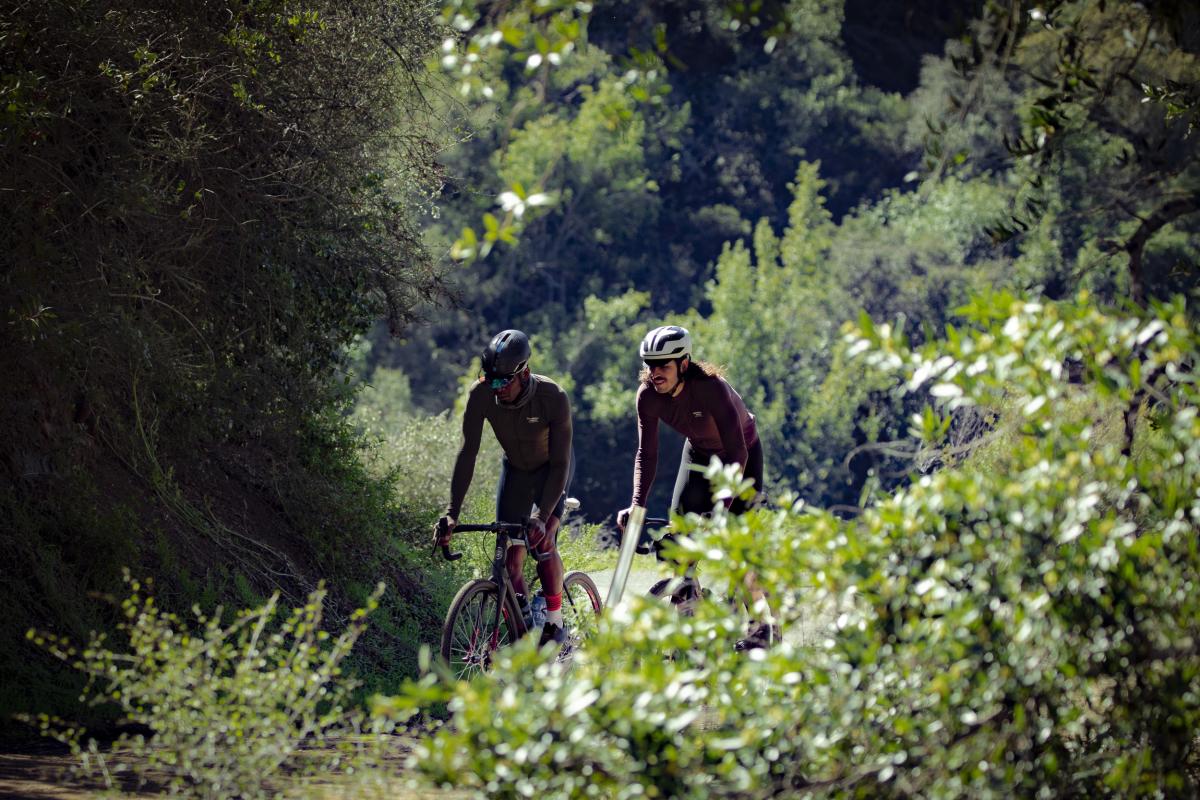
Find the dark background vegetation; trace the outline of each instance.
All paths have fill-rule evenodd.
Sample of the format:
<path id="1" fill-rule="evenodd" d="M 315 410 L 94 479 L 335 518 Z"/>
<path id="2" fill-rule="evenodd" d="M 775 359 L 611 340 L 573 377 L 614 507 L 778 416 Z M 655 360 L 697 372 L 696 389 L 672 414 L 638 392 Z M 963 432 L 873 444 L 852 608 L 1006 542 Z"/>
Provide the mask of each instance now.
<path id="1" fill-rule="evenodd" d="M 589 519 L 599 522 L 627 502 L 635 435 L 632 408 L 637 342 L 648 327 L 675 320 L 693 327 L 699 356 L 721 362 L 761 422 L 771 485 L 848 514 L 922 468 L 903 441 L 921 397 L 900 397 L 843 360 L 839 328 L 860 313 L 903 324 L 916 341 L 941 331 L 973 290 L 998 286 L 1058 299 L 1086 289 L 1097 303 L 1137 303 L 1195 289 L 1200 178 L 1196 157 L 1197 13 L 1190 4 L 1046 3 L 1062 22 L 1052 30 L 979 4 L 857 1 L 764 4 L 757 13 L 727 2 L 600 3 L 562 68 L 525 70 L 523 57 L 483 59 L 474 75 L 495 88 L 490 99 L 464 98 L 438 63 L 452 28 L 417 2 L 5 2 L 0 10 L 2 256 L 0 546 L 9 555 L 0 577 L 0 711 L 71 709 L 78 685 L 23 640 L 31 625 L 79 637 L 112 623 L 122 566 L 153 577 L 170 608 L 253 605 L 274 590 L 295 601 L 326 578 L 338 621 L 383 578 L 390 589 L 355 667 L 372 687 L 412 674 L 420 641 L 431 641 L 453 578 L 424 555 L 425 530 L 441 501 L 422 482 L 453 458 L 453 406 L 474 357 L 497 329 L 520 326 L 535 338 L 535 367 L 567 385 L 575 409 L 580 493 Z M 515 241 L 455 263 L 450 251 L 514 183 L 552 193 L 554 201 L 522 217 Z M 364 385 L 394 389 L 372 400 L 376 421 L 450 431 L 422 448 L 365 459 L 362 418 L 349 415 Z M 510 24 L 535 32 L 544 21 L 512 6 Z M 673 466 L 665 460 L 655 502 L 662 507 Z M 474 25 L 502 24 L 506 5 Z"/>

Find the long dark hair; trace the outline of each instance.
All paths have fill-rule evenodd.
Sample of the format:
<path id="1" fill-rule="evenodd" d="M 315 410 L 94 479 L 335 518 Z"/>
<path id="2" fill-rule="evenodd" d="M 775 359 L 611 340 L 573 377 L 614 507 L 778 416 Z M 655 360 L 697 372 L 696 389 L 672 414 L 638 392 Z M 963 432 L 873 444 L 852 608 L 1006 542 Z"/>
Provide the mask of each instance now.
<path id="1" fill-rule="evenodd" d="M 725 377 L 726 371 L 724 367 L 710 362 L 694 360 L 689 358 L 689 365 L 680 377 L 684 380 L 705 380 L 721 378 Z M 639 376 L 639 381 L 644 384 L 652 386 L 649 369 L 643 364 Z M 683 359 L 674 359 L 678 362 Z"/>

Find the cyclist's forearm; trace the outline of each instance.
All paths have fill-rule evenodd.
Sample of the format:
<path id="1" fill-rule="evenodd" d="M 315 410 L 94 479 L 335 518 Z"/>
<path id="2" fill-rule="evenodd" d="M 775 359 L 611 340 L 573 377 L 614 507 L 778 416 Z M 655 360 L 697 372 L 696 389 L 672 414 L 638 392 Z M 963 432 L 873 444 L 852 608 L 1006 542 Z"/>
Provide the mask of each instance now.
<path id="1" fill-rule="evenodd" d="M 656 475 L 658 455 L 658 419 L 647 411 L 643 404 L 645 400 L 639 394 L 638 409 L 638 446 L 634 461 L 632 505 L 644 506 Z"/>
<path id="2" fill-rule="evenodd" d="M 748 449 L 736 409 L 731 405 L 719 407 L 713 415 L 721 437 L 723 453 L 719 453 L 723 463 L 727 464 L 736 463 L 745 468 L 748 458 Z"/>
<path id="3" fill-rule="evenodd" d="M 456 458 L 451 483 L 451 499 L 447 511 L 448 515 L 457 519 L 472 479 L 476 460 L 480 446 L 484 419 L 483 409 L 487 399 L 478 388 L 471 390 L 462 421 L 462 443 Z"/>
<path id="4" fill-rule="evenodd" d="M 469 451 L 465 445 L 457 456 L 451 483 L 450 501 L 446 511 L 447 515 L 457 519 L 466 495 L 472 480 L 477 451 Z"/>
<path id="5" fill-rule="evenodd" d="M 536 516 L 543 521 L 549 520 L 561 497 L 566 487 L 566 480 L 569 469 L 569 458 L 560 463 L 551 461 L 551 468 L 544 487 L 542 496 L 538 504 L 538 512 Z"/>
<path id="6" fill-rule="evenodd" d="M 560 403 L 552 415 L 549 434 L 548 457 L 550 466 L 538 508 L 538 517 L 544 522 L 549 520 L 565 489 L 570 469 L 571 453 L 573 437 L 573 428 L 569 402 L 565 393 L 559 397 Z"/>
<path id="7" fill-rule="evenodd" d="M 634 464 L 633 487 L 631 505 L 644 506 L 656 476 L 657 460 L 657 450 L 652 454 L 648 453 L 640 446 L 635 456 Z"/>

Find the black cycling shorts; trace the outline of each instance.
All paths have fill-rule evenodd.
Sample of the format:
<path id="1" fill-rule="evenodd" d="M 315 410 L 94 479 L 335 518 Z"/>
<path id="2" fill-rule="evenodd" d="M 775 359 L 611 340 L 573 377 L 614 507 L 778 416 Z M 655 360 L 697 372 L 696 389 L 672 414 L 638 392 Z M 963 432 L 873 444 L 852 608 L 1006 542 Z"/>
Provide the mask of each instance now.
<path id="1" fill-rule="evenodd" d="M 541 498 L 551 467 L 549 462 L 536 470 L 528 471 L 521 470 L 512 466 L 506 457 L 502 456 L 500 473 L 496 496 L 496 519 L 501 522 L 520 523 L 530 516 L 534 507 Z M 575 456 L 572 448 L 568 469 L 566 484 L 551 515 L 562 519 L 565 500 L 569 492 L 575 469 Z M 543 521 L 547 521 L 550 515 L 543 515 Z"/>
<path id="2" fill-rule="evenodd" d="M 690 441 L 685 441 L 673 494 L 671 507 L 674 512 L 684 514 L 691 512 L 703 514 L 713 511 L 712 488 L 710 482 L 701 471 L 691 469 L 693 465 L 707 467 L 712 455 L 694 450 Z M 753 480 L 757 492 L 762 490 L 764 469 L 763 454 L 761 439 L 748 448 L 747 461 L 742 475 Z M 730 505 L 730 512 L 740 514 L 747 510 L 748 502 L 736 497 Z M 656 555 L 661 559 L 662 542 L 673 540 L 672 533 L 655 542 Z"/>

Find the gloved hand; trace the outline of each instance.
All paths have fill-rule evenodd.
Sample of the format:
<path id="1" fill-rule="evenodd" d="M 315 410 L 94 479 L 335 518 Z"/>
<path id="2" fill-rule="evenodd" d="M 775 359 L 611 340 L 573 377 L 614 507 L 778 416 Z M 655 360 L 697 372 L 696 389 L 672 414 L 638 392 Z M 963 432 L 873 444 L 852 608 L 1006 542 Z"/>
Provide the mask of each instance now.
<path id="1" fill-rule="evenodd" d="M 628 523 L 629 518 L 633 508 L 633 506 L 620 510 L 616 516 L 616 523 L 619 529 L 623 532 Z"/>
<path id="2" fill-rule="evenodd" d="M 451 541 L 453 531 L 457 523 L 455 518 L 448 515 L 444 515 L 435 523 L 434 530 L 434 547 L 448 547 Z"/>

